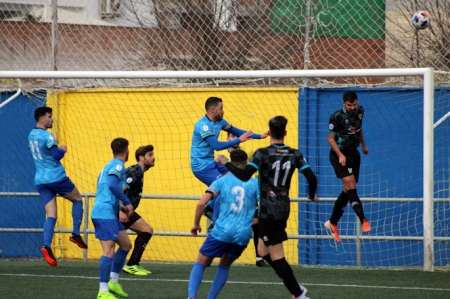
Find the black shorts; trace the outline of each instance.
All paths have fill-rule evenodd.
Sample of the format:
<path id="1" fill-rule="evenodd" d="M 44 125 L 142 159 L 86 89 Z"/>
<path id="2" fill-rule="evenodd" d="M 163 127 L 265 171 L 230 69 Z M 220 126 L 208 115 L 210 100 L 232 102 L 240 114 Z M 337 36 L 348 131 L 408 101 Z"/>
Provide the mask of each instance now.
<path id="1" fill-rule="evenodd" d="M 288 239 L 287 234 L 285 230 L 287 225 L 287 220 L 273 220 L 263 219 L 259 218 L 259 226 L 260 230 L 259 234 L 259 238 L 261 238 L 266 246 L 279 244 Z"/>
<path id="2" fill-rule="evenodd" d="M 141 217 L 138 213 L 134 212 L 131 217 L 130 217 L 128 222 L 123 223 L 124 227 L 127 229 L 129 229 L 132 224 L 133 224 L 141 218 Z"/>
<path id="3" fill-rule="evenodd" d="M 343 166 L 339 163 L 339 159 L 336 153 L 332 149 L 330 152 L 329 159 L 335 171 L 337 178 L 341 179 L 348 176 L 352 175 L 355 177 L 355 181 L 358 182 L 359 176 L 360 164 L 360 160 L 361 160 L 359 151 L 355 149 L 356 150 L 342 150 L 342 152 L 346 158 L 346 164 L 347 165 Z"/>

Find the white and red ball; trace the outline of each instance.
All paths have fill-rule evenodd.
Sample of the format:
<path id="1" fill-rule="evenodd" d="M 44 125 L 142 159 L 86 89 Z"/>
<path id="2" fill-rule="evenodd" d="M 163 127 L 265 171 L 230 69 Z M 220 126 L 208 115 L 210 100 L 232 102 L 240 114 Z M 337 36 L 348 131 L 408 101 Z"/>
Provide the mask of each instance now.
<path id="1" fill-rule="evenodd" d="M 411 22 L 413 26 L 417 29 L 426 29 L 430 24 L 430 17 L 428 12 L 424 11 L 417 11 L 412 17 Z"/>

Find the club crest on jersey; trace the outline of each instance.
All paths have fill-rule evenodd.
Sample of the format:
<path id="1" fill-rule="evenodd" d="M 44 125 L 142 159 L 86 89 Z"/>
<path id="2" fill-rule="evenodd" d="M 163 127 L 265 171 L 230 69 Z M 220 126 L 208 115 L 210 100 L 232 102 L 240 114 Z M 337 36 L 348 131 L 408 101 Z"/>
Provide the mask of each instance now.
<path id="1" fill-rule="evenodd" d="M 203 129 L 204 131 L 208 131 L 209 129 L 208 125 L 204 124 L 206 125 L 203 125 Z"/>

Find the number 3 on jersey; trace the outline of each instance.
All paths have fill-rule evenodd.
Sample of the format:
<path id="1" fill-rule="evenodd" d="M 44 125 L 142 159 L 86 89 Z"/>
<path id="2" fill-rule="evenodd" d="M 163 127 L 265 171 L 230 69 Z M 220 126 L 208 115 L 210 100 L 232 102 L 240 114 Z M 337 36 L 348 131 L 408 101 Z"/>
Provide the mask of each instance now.
<path id="1" fill-rule="evenodd" d="M 237 202 L 235 204 L 234 201 L 231 205 L 231 210 L 232 208 L 233 212 L 238 213 L 242 211 L 244 205 L 245 191 L 241 186 L 234 186 L 231 191 L 233 195 L 236 195 L 235 201 Z"/>
<path id="2" fill-rule="evenodd" d="M 278 186 L 278 182 L 280 175 L 280 170 L 282 176 L 284 172 L 284 175 L 280 186 L 284 186 L 286 182 L 291 166 L 291 162 L 289 161 L 287 161 L 281 165 L 281 167 L 280 168 L 281 161 L 277 161 L 272 164 L 272 169 L 275 169 L 274 182 L 274 186 Z"/>

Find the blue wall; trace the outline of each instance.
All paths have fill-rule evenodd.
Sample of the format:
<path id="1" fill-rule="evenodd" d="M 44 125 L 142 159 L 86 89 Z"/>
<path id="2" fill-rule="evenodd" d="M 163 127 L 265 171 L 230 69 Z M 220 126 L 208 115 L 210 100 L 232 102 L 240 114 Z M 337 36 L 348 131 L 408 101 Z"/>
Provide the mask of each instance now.
<path id="1" fill-rule="evenodd" d="M 29 132 L 35 125 L 33 114 L 34 110 L 42 101 L 21 95 L 0 109 L 0 134 L 1 138 L 0 173 L 0 192 L 36 192 L 34 181 L 34 163 L 28 150 L 27 140 Z M 3 208 L 1 213 L 0 222 L 0 228 L 42 228 L 45 220 L 45 212 L 39 197 L 16 197 L 12 196 L 6 197 L 0 196 L 0 204 Z M 0 232 L 0 248 L 2 252 L 1 257 L 31 257 L 42 256 L 39 251 L 43 244 L 42 233 L 10 233 Z M 0 103 L 12 96 L 15 92 L 0 94 Z M 17 115 L 22 115 L 18 119 Z"/>
<path id="2" fill-rule="evenodd" d="M 321 89 L 307 88 L 299 90 L 299 148 L 304 154 L 319 180 L 318 196 L 336 198 L 342 190 L 341 182 L 336 177 L 328 159 L 330 147 L 327 140 L 329 116 L 342 106 L 342 96 L 345 91 L 352 90 L 358 94 L 359 104 L 365 107 L 365 114 L 363 124 L 365 139 L 370 151 L 367 156 L 362 155 L 360 179 L 357 188 L 360 197 L 369 198 L 422 198 L 423 154 L 423 96 L 422 89 L 408 88 L 350 88 L 326 88 Z M 372 224 L 371 236 L 423 236 L 422 203 L 414 203 L 406 202 L 378 202 L 363 204 L 366 216 Z M 362 266 L 423 266 L 423 244 L 419 241 L 362 241 Z M 300 240 L 298 245 L 299 249 L 299 264 L 307 264 L 356 265 L 356 249 L 354 240 L 344 240 L 340 245 L 328 240 Z M 449 163 L 448 153 L 442 147 L 448 148 L 449 142 L 448 132 L 449 126 L 448 120 L 435 130 L 435 181 L 435 198 L 449 198 Z M 299 235 L 327 234 L 322 225 L 331 215 L 334 202 L 324 202 L 319 204 L 299 203 Z M 435 92 L 435 122 L 449 111 L 450 88 L 437 88 Z M 435 236 L 447 236 L 450 213 L 448 203 L 436 203 L 435 219 L 442 220 L 435 230 Z M 354 235 L 357 221 L 353 210 L 348 205 L 339 225 L 341 235 Z M 447 258 L 450 252 L 443 244 L 436 244 L 436 265 L 448 263 Z M 305 179 L 299 175 L 299 197 L 303 197 L 306 192 Z M 396 223 L 403 223 L 400 228 Z"/>

